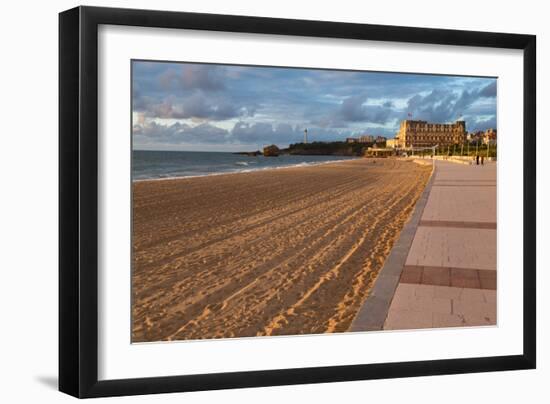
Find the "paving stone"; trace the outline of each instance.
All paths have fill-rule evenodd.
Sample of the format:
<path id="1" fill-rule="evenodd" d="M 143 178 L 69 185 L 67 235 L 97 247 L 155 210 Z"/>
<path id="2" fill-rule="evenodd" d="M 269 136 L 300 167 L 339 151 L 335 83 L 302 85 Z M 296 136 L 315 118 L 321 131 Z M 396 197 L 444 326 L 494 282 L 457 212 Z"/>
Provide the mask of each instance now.
<path id="1" fill-rule="evenodd" d="M 405 284 L 401 284 L 396 291 L 390 306 L 396 309 L 403 310 L 424 311 L 424 310 L 441 313 L 451 313 L 451 299 L 434 297 L 433 288 L 431 290 L 423 285 L 414 285 L 412 288 L 414 293 L 411 295 L 410 290 L 405 290 L 400 287 Z"/>
<path id="2" fill-rule="evenodd" d="M 432 285 L 414 285 L 414 292 L 416 297 L 423 297 L 434 298 L 435 296 L 435 291 L 436 287 Z"/>
<path id="3" fill-rule="evenodd" d="M 494 304 L 496 308 L 497 296 L 497 291 L 495 290 L 483 290 L 483 293 L 485 297 L 485 301 L 488 303 Z"/>
<path id="4" fill-rule="evenodd" d="M 496 230 L 486 229 L 452 228 L 426 227 L 419 226 L 406 261 L 406 265 L 442 267 L 450 267 L 495 270 L 496 266 Z"/>
<path id="5" fill-rule="evenodd" d="M 413 284 L 399 283 L 394 296 L 395 298 L 395 295 L 400 295 L 404 297 L 413 298 L 417 295 L 415 293 L 418 285 Z"/>
<path id="6" fill-rule="evenodd" d="M 485 326 L 495 325 L 497 320 L 496 229 L 496 164 L 488 164 L 483 167 L 437 161 L 435 173 L 425 191 L 417 203 L 417 208 L 403 230 L 376 282 L 372 293 L 363 306 L 353 323 L 362 322 L 362 326 L 398 330 L 440 327 Z"/>
<path id="7" fill-rule="evenodd" d="M 422 279 L 423 284 L 443 286 L 451 286 L 450 268 L 440 267 L 424 267 Z"/>
<path id="8" fill-rule="evenodd" d="M 485 294 L 483 290 L 478 288 L 477 289 L 467 288 L 463 288 L 461 294 L 459 298 L 454 300 L 461 301 L 478 302 L 483 303 L 487 303 L 487 298 L 486 300 Z"/>
<path id="9" fill-rule="evenodd" d="M 419 329 L 422 328 L 431 328 L 433 325 L 432 313 L 424 311 L 417 312 L 410 310 L 400 310 L 390 309 L 388 316 L 384 325 L 384 329 L 393 330 Z"/>
<path id="10" fill-rule="evenodd" d="M 464 289 L 463 288 L 451 287 L 440 286 L 435 288 L 434 289 L 434 297 L 439 298 L 445 298 L 453 300 L 458 299 L 459 299 Z"/>
<path id="11" fill-rule="evenodd" d="M 459 327 L 467 325 L 464 318 L 454 314 L 434 313 L 433 316 L 433 328 L 448 327 Z"/>
<path id="12" fill-rule="evenodd" d="M 497 280 L 496 271 L 491 271 L 479 270 L 479 275 L 481 288 L 483 289 L 487 289 L 496 290 L 497 286 Z"/>
<path id="13" fill-rule="evenodd" d="M 491 326 L 496 325 L 496 319 L 488 316 L 484 316 L 479 314 L 470 314 L 464 316 L 465 323 L 464 326 Z"/>
<path id="14" fill-rule="evenodd" d="M 417 298 L 409 300 L 408 304 L 409 309 L 415 311 L 428 311 L 432 313 L 452 314 L 451 303 L 451 299 L 435 298 L 421 297 L 417 297 Z"/>
<path id="15" fill-rule="evenodd" d="M 492 304 L 477 300 L 466 300 L 462 299 L 453 301 L 453 314 L 465 316 L 467 318 L 484 317 L 492 318 L 496 318 L 496 307 Z"/>
<path id="16" fill-rule="evenodd" d="M 423 267 L 421 266 L 405 266 L 401 274 L 400 282 L 403 283 L 419 284 L 422 283 L 422 279 Z"/>
<path id="17" fill-rule="evenodd" d="M 446 186 L 442 186 L 436 182 L 432 188 L 422 219 L 428 221 L 448 221 L 481 222 L 496 223 L 496 188 L 494 184 L 480 183 L 470 186 L 459 183 L 452 187 Z"/>
<path id="18" fill-rule="evenodd" d="M 481 287 L 479 278 L 478 271 L 474 269 L 458 268 L 451 268 L 450 272 L 451 276 L 451 286 L 465 288 L 469 288 L 480 289 Z"/>

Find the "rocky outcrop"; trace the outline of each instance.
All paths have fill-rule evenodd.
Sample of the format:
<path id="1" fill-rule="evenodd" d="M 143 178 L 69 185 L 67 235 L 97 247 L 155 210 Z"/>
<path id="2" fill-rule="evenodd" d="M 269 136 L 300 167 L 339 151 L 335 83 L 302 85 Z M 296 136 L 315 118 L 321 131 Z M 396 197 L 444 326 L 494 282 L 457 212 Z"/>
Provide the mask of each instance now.
<path id="1" fill-rule="evenodd" d="M 247 152 L 239 152 L 233 153 L 239 155 L 243 155 L 253 157 L 257 156 L 262 155 L 262 152 L 258 150 L 257 151 Z"/>
<path id="2" fill-rule="evenodd" d="M 275 145 L 271 145 L 263 148 L 263 155 L 266 157 L 274 157 L 278 156 L 280 152 L 279 148 Z"/>
<path id="3" fill-rule="evenodd" d="M 366 149 L 366 144 L 358 143 L 334 142 L 315 142 L 311 143 L 304 143 L 292 144 L 286 149 L 281 150 L 281 153 L 293 155 L 324 155 L 347 156 L 362 156 Z"/>

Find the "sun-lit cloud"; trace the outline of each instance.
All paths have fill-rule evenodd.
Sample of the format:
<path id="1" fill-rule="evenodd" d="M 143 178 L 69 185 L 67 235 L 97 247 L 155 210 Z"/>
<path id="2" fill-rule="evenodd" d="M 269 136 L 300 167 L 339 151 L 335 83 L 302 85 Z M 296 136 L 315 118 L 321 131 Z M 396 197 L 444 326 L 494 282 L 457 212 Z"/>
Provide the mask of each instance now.
<path id="1" fill-rule="evenodd" d="M 412 114 L 413 118 L 437 122 L 449 122 L 460 118 L 466 120 L 468 130 L 479 130 L 496 126 L 496 103 L 497 79 L 485 78 L 435 75 L 261 67 L 186 63 L 145 62 L 133 61 L 132 89 L 133 143 L 135 148 L 192 149 L 203 147 L 220 150 L 233 150 L 237 147 L 256 148 L 272 143 L 282 146 L 302 140 L 304 128 L 308 127 L 308 136 L 313 141 L 343 140 L 348 136 L 369 134 L 393 137 L 401 121 Z"/>

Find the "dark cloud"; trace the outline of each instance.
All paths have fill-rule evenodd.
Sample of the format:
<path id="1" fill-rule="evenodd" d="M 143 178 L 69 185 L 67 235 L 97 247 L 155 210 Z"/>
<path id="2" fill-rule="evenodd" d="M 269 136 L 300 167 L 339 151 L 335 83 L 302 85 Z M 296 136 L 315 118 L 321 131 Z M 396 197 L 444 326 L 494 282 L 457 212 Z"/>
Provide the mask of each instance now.
<path id="1" fill-rule="evenodd" d="M 392 102 L 386 102 L 381 105 L 367 105 L 367 96 L 361 95 L 348 97 L 342 102 L 339 116 L 342 121 L 355 122 L 368 122 L 372 123 L 383 124 L 394 118 L 396 114 Z"/>
<path id="2" fill-rule="evenodd" d="M 496 116 L 493 116 L 489 118 L 476 120 L 477 119 L 473 118 L 469 121 L 471 122 L 469 126 L 471 126 L 467 129 L 472 132 L 479 131 L 483 131 L 490 128 L 495 128 L 497 127 Z"/>
<path id="3" fill-rule="evenodd" d="M 179 100 L 174 97 L 169 97 L 159 103 L 149 97 L 139 97 L 135 99 L 134 106 L 134 111 L 139 112 L 143 112 L 145 116 L 153 118 L 168 119 L 192 119 L 218 121 L 245 116 L 253 116 L 256 110 L 255 105 L 246 106 L 235 103 L 223 97 L 206 97 L 204 94 L 200 93 L 194 93 L 188 97 Z"/>
<path id="4" fill-rule="evenodd" d="M 407 112 L 412 114 L 415 119 L 421 119 L 436 122 L 444 122 L 458 117 L 453 117 L 454 113 L 454 106 L 458 97 L 452 90 L 434 89 L 431 92 L 424 96 L 418 94 L 409 99 L 407 105 Z"/>
<path id="5" fill-rule="evenodd" d="M 177 122 L 171 125 L 163 125 L 152 122 L 142 125 L 138 124 L 133 126 L 133 136 L 139 141 L 143 143 L 160 143 L 171 144 L 194 143 L 227 143 L 229 134 L 228 131 L 207 123 L 204 123 L 193 127 L 189 125 Z"/>
<path id="6" fill-rule="evenodd" d="M 340 111 L 340 115 L 344 120 L 354 122 L 363 121 L 367 120 L 366 108 L 362 105 L 366 101 L 366 97 L 362 96 L 352 96 L 347 98 L 342 102 Z"/>
<path id="7" fill-rule="evenodd" d="M 478 93 L 474 91 L 463 90 L 460 96 L 456 101 L 452 107 L 451 116 L 448 118 L 452 120 L 454 115 L 458 118 L 463 116 L 465 111 L 479 98 Z"/>
<path id="8" fill-rule="evenodd" d="M 286 123 L 274 124 L 263 122 L 255 123 L 237 122 L 231 132 L 231 136 L 227 139 L 232 142 L 239 143 L 266 144 L 275 143 L 281 146 L 293 143 L 298 143 L 303 141 L 304 131 L 305 127 L 298 125 L 293 125 Z M 361 135 L 370 130 L 370 133 L 375 133 L 384 135 L 385 131 L 378 128 L 365 127 L 364 130 L 358 132 L 351 129 L 344 129 L 312 127 L 308 127 L 308 138 L 311 142 L 318 141 L 342 141 L 347 137 Z"/>
<path id="9" fill-rule="evenodd" d="M 349 127 L 349 123 L 344 121 L 336 114 L 333 113 L 329 114 L 324 114 L 326 115 L 321 114 L 318 116 L 312 118 L 308 121 L 309 125 L 323 129 L 336 129 L 340 128 L 340 129 Z"/>
<path id="10" fill-rule="evenodd" d="M 468 130 L 496 123 L 496 79 L 450 76 L 368 72 L 196 64 L 192 63 L 156 63 L 134 62 L 132 66 L 133 112 L 138 113 L 139 123 L 133 135 L 139 140 L 179 144 L 184 143 L 255 144 L 276 143 L 282 145 L 299 141 L 303 138 L 303 126 L 308 126 L 310 138 L 318 140 L 341 140 L 346 137 L 365 133 L 392 136 L 398 128 L 399 121 L 407 118 L 407 113 L 412 113 L 414 118 L 437 122 L 449 122 L 464 116 Z M 164 126 L 163 119 L 172 120 Z"/>
<path id="11" fill-rule="evenodd" d="M 492 115 L 496 114 L 496 103 L 493 99 L 486 98 L 477 101 L 468 107 L 466 115 L 471 118 L 478 119 L 478 117 Z"/>
<path id="12" fill-rule="evenodd" d="M 133 135 L 136 142 L 140 144 L 171 144 L 175 145 L 195 143 L 204 144 L 245 144 L 262 145 L 275 143 L 281 146 L 302 141 L 305 128 L 286 123 L 274 124 L 266 122 L 249 123 L 238 121 L 231 130 L 226 130 L 207 123 L 194 126 L 177 122 L 170 125 L 159 124 L 154 122 L 136 123 L 133 127 Z M 343 140 L 347 137 L 361 134 L 350 130 L 344 131 L 328 129 L 308 128 L 308 136 L 311 141 L 328 141 Z M 376 134 L 386 134 L 382 131 L 377 130 Z"/>
<path id="13" fill-rule="evenodd" d="M 191 64 L 189 65 L 179 66 L 179 68 L 170 68 L 158 75 L 158 82 L 161 88 L 167 91 L 178 89 L 188 90 L 217 91 L 221 91 L 226 88 L 224 80 L 223 70 L 211 65 L 197 65 Z"/>
<path id="14" fill-rule="evenodd" d="M 484 97 L 496 97 L 497 91 L 497 84 L 496 80 L 495 80 L 481 89 L 479 92 L 479 96 Z"/>
<path id="15" fill-rule="evenodd" d="M 479 100 L 490 96 L 496 89 L 496 81 L 480 89 L 464 89 L 459 92 L 445 88 L 437 88 L 425 95 L 416 94 L 408 100 L 407 107 L 407 112 L 412 113 L 414 118 L 436 122 L 446 122 L 453 121 L 462 117 L 469 113 L 470 116 L 475 109 L 482 109 L 489 110 L 493 113 L 496 113 L 496 105 L 492 104 L 479 105 Z"/>
<path id="16" fill-rule="evenodd" d="M 278 142 L 282 144 L 302 141 L 303 129 L 286 123 L 277 124 L 275 125 L 263 122 L 255 123 L 237 122 L 231 132 L 231 139 L 240 143 L 269 143 Z"/>
<path id="17" fill-rule="evenodd" d="M 148 107 L 156 102 L 157 101 L 150 97 L 145 95 L 138 94 L 137 95 L 135 91 L 134 94 L 132 98 L 132 110 L 135 112 L 141 112 L 145 111 Z"/>

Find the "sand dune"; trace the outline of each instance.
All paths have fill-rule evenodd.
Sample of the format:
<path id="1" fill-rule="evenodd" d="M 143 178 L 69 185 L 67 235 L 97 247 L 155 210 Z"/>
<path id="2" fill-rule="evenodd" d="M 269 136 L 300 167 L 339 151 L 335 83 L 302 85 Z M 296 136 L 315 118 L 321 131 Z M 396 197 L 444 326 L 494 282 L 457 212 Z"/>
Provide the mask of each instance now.
<path id="1" fill-rule="evenodd" d="M 393 244 L 428 179 L 431 167 L 392 159 L 363 159 L 332 164 L 227 175 L 160 181 L 143 181 L 134 183 L 132 304 L 133 342 L 319 333 L 346 331 L 369 290 Z"/>

